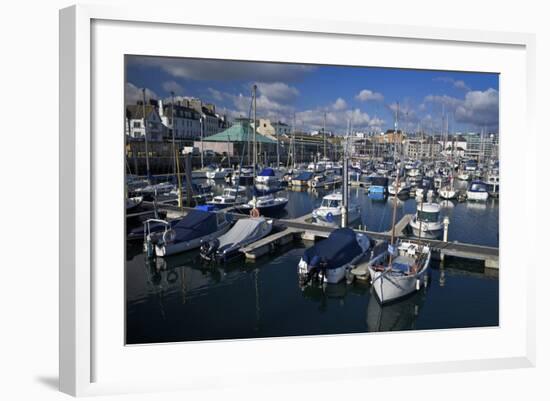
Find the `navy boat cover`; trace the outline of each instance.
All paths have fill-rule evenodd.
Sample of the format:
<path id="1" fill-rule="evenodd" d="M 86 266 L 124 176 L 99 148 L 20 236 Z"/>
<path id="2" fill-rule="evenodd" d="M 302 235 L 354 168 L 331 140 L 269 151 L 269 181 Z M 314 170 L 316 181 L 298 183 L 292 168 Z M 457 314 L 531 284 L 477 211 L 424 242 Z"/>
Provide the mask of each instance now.
<path id="1" fill-rule="evenodd" d="M 186 241 L 207 235 L 217 231 L 217 217 L 215 213 L 206 212 L 198 209 L 194 209 L 171 228 L 176 231 L 175 242 L 181 242 Z"/>
<path id="2" fill-rule="evenodd" d="M 311 172 L 303 172 L 294 178 L 296 180 L 304 181 L 308 181 L 313 177 L 313 173 Z"/>
<path id="3" fill-rule="evenodd" d="M 271 168 L 264 168 L 259 174 L 259 176 L 275 176 L 275 173 L 273 169 Z"/>
<path id="4" fill-rule="evenodd" d="M 357 256 L 362 253 L 362 249 L 357 242 L 355 232 L 349 228 L 340 228 L 332 232 L 327 239 L 321 241 L 309 248 L 304 253 L 303 258 L 306 263 L 312 267 L 318 267 L 320 262 L 325 261 L 328 269 L 337 268 L 349 262 Z"/>

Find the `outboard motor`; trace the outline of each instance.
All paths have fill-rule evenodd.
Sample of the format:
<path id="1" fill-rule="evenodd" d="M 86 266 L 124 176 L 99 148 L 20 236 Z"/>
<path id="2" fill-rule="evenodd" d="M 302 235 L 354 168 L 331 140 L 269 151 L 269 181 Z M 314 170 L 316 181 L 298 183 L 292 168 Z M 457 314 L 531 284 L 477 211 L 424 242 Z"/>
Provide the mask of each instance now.
<path id="1" fill-rule="evenodd" d="M 210 261 L 214 260 L 215 253 L 217 250 L 219 246 L 219 242 L 218 238 L 208 242 L 203 243 L 200 248 L 200 256 L 205 260 Z"/>

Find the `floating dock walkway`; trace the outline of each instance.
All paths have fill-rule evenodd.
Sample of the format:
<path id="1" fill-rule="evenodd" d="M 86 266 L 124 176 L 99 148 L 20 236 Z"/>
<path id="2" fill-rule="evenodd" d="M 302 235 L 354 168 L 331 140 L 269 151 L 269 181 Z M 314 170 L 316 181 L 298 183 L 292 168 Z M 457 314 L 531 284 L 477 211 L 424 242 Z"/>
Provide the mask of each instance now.
<path id="1" fill-rule="evenodd" d="M 279 247 L 289 243 L 298 238 L 311 241 L 321 238 L 327 238 L 335 228 L 322 226 L 311 223 L 311 213 L 292 219 L 273 219 L 274 225 L 278 227 L 279 231 L 272 234 L 241 249 L 247 258 L 255 260 Z M 479 245 L 422 238 L 422 242 L 428 244 L 432 250 L 432 257 L 436 259 L 443 259 L 447 256 L 483 261 L 486 268 L 499 269 L 499 249 L 495 247 L 483 246 Z M 413 215 L 407 214 L 402 217 L 395 227 L 395 238 L 406 238 L 405 231 Z M 356 232 L 364 233 L 378 242 L 391 240 L 391 231 L 381 232 L 355 229 Z M 181 216 L 193 208 L 162 205 L 162 209 L 166 210 L 168 218 Z M 244 214 L 234 212 L 229 208 L 221 210 L 237 219 L 249 217 Z M 145 206 L 153 206 L 146 202 L 144 202 Z M 419 240 L 414 237 L 410 240 Z"/>

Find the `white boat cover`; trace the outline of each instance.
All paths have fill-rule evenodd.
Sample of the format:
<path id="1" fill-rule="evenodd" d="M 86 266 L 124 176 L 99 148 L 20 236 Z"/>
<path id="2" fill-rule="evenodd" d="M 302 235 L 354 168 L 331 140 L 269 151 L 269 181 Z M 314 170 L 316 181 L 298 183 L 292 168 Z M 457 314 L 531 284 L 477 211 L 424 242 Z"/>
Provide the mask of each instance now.
<path id="1" fill-rule="evenodd" d="M 262 217 L 258 218 L 247 218 L 238 220 L 232 229 L 231 229 L 225 234 L 219 237 L 219 250 L 225 245 L 230 245 L 242 242 L 248 238 L 258 235 L 261 232 L 268 229 L 268 224 L 265 218 Z"/>

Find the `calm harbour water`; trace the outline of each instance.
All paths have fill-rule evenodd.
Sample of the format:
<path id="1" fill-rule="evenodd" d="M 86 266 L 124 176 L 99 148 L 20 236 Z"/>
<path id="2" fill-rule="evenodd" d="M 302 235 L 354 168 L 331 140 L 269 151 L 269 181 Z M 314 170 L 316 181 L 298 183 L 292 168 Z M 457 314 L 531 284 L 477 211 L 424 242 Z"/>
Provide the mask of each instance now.
<path id="1" fill-rule="evenodd" d="M 312 243 L 294 244 L 254 263 L 243 260 L 224 266 L 209 266 L 201 264 L 197 251 L 148 262 L 142 252 L 141 243 L 129 243 L 127 249 L 127 344 L 224 339 L 352 333 L 395 330 L 432 329 L 496 326 L 499 322 L 499 289 L 498 272 L 486 271 L 481 262 L 450 258 L 442 262 L 432 262 L 428 286 L 410 297 L 383 307 L 378 304 L 369 284 L 358 282 L 351 285 L 342 284 L 300 288 L 296 272 L 297 264 L 305 247 Z M 442 209 L 442 214 L 450 216 L 449 240 L 493 246 L 498 246 L 498 200 L 490 199 L 486 204 L 456 203 Z M 382 231 L 390 228 L 392 201 L 370 201 L 362 188 L 351 188 L 351 199 L 362 205 L 362 222 L 369 230 Z M 289 199 L 285 217 L 296 217 L 308 213 L 321 202 L 322 197 L 327 191 L 318 193 L 282 191 Z M 406 213 L 414 213 L 416 203 L 414 198 L 398 203 L 398 218 Z"/>

